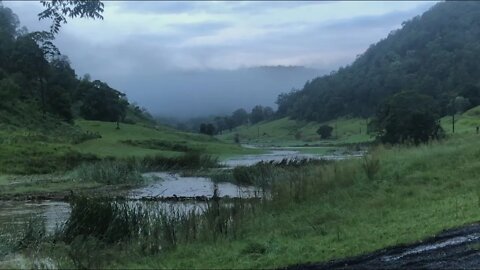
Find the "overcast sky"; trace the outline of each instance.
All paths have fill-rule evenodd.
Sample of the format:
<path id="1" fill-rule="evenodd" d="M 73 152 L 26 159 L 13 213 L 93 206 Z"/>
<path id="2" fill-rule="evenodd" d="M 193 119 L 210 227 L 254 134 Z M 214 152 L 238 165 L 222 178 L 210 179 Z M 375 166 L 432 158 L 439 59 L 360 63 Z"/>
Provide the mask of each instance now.
<path id="1" fill-rule="evenodd" d="M 389 32 L 400 27 L 402 22 L 422 13 L 435 4 L 435 2 L 402 1 L 336 2 L 285 2 L 246 2 L 242 1 L 214 2 L 118 1 L 105 1 L 104 20 L 91 20 L 73 19 L 63 26 L 55 42 L 61 51 L 69 57 L 78 75 L 91 74 L 92 78 L 104 80 L 112 86 L 127 93 L 130 99 L 144 105 L 154 113 L 166 115 L 193 116 L 229 111 L 224 105 L 250 107 L 269 98 L 271 106 L 277 94 L 304 85 L 304 74 L 296 80 L 289 80 L 282 88 L 275 84 L 275 89 L 267 89 L 269 84 L 264 85 L 264 90 L 251 88 L 253 81 L 234 87 L 225 87 L 225 83 L 215 86 L 215 70 L 234 69 L 257 66 L 280 65 L 290 65 L 303 66 L 316 69 L 319 75 L 350 63 L 370 45 L 387 36 Z M 39 1 L 4 1 L 4 5 L 12 8 L 26 27 L 31 31 L 48 29 L 49 21 L 38 22 L 37 14 L 43 9 Z M 247 88 L 254 92 L 265 91 L 266 95 L 256 102 L 254 97 L 237 103 L 241 90 Z M 206 88 L 192 78 L 190 85 L 188 74 L 204 74 L 213 81 Z M 220 91 L 232 91 L 231 95 L 216 99 L 211 94 Z M 209 96 L 216 101 L 207 105 L 198 96 Z"/>

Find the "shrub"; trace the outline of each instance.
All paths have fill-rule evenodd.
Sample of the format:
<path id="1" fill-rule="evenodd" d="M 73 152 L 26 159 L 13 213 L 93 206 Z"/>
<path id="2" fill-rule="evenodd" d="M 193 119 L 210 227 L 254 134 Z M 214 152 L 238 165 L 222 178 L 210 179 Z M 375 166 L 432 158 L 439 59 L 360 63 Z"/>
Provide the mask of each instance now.
<path id="1" fill-rule="evenodd" d="M 317 134 L 319 134 L 321 138 L 322 139 L 326 139 L 330 138 L 333 130 L 333 128 L 327 125 L 321 125 L 317 131 Z"/>

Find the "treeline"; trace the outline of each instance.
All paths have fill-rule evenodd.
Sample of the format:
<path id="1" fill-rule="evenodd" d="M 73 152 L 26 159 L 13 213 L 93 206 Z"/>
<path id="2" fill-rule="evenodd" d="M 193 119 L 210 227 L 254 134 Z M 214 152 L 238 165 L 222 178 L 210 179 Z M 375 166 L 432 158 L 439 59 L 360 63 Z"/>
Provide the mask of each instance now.
<path id="1" fill-rule="evenodd" d="M 198 130 L 201 133 L 209 135 L 213 135 L 221 133 L 225 131 L 232 131 L 236 127 L 247 124 L 255 124 L 262 121 L 272 120 L 275 116 L 275 111 L 271 107 L 267 106 L 256 105 L 249 114 L 245 109 L 242 108 L 235 110 L 231 115 L 227 116 L 218 116 L 213 118 L 212 120 L 200 123 Z"/>
<path id="2" fill-rule="evenodd" d="M 464 110 L 480 105 L 480 22 L 480 2 L 440 2 L 424 14 L 402 24 L 403 28 L 390 33 L 388 37 L 373 45 L 350 65 L 328 75 L 314 79 L 306 83 L 303 89 L 280 95 L 277 100 L 279 116 L 289 116 L 295 119 L 323 122 L 337 117 L 346 116 L 369 117 L 378 114 L 378 110 L 387 103 L 392 96 L 401 92 L 416 93 L 432 98 L 438 117 L 456 112 L 460 106 Z"/>
<path id="3" fill-rule="evenodd" d="M 0 1 L 0 109 L 6 111 L 20 104 L 26 105 L 33 110 L 43 114 L 53 115 L 67 122 L 72 122 L 74 118 L 79 117 L 89 120 L 112 121 L 128 122 L 127 114 L 136 119 L 143 119 L 148 121 L 152 119 L 145 110 L 140 108 L 134 104 L 129 103 L 125 94 L 111 87 L 107 83 L 97 80 L 93 80 L 87 75 L 82 78 L 77 76 L 67 57 L 61 54 L 53 44 L 54 36 L 49 32 L 28 32 L 25 27 L 20 27 L 20 22 L 16 14 L 10 9 L 3 6 Z"/>

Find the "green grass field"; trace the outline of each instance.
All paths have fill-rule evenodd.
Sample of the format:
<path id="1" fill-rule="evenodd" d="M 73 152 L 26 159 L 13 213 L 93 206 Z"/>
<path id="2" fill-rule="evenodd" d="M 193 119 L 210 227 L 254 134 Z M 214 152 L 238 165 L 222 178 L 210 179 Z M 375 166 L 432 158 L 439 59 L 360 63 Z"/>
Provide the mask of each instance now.
<path id="1" fill-rule="evenodd" d="M 356 118 L 342 118 L 330 121 L 320 124 L 313 122 L 298 121 L 287 118 L 282 118 L 277 120 L 266 122 L 261 122 L 257 124 L 249 126 L 245 125 L 236 128 L 232 131 L 218 136 L 218 138 L 228 142 L 233 142 L 235 134 L 239 134 L 241 143 L 266 146 L 293 146 L 314 145 L 333 145 L 350 144 L 368 142 L 372 141 L 372 137 L 367 134 L 367 120 Z M 325 140 L 321 140 L 316 131 L 323 124 L 329 125 L 333 128 L 332 139 Z"/>
<path id="2" fill-rule="evenodd" d="M 326 169 L 311 168 L 294 177 L 303 177 L 303 181 L 309 182 L 305 197 L 298 202 L 286 196 L 282 206 L 258 211 L 243 228 L 244 232 L 241 238 L 234 240 L 223 239 L 213 243 L 196 243 L 180 246 L 159 256 L 145 257 L 128 256 L 114 263 L 113 267 L 141 268 L 274 268 L 301 263 L 318 262 L 366 253 L 389 246 L 417 241 L 435 234 L 445 229 L 470 223 L 480 220 L 479 204 L 480 200 L 480 149 L 480 141 L 477 136 L 459 135 L 448 140 L 418 147 L 394 147 L 389 149 L 379 148 L 372 156 L 380 161 L 380 166 L 373 179 L 366 178 L 363 160 L 343 161 Z"/>
<path id="3" fill-rule="evenodd" d="M 122 124 L 117 131 L 115 123 L 92 121 L 82 121 L 75 122 L 82 130 L 100 134 L 102 138 L 89 140 L 73 146 L 73 149 L 83 153 L 89 153 L 101 156 L 128 157 L 129 156 L 142 156 L 156 154 L 161 154 L 167 156 L 178 155 L 183 152 L 179 151 L 147 148 L 139 146 L 132 146 L 123 142 L 127 140 L 144 141 L 155 141 L 181 145 L 200 151 L 204 153 L 224 158 L 236 155 L 258 153 L 263 152 L 260 150 L 243 148 L 232 143 L 227 143 L 206 135 L 181 132 L 171 128 L 160 126 L 153 128 L 138 125 Z"/>
<path id="4" fill-rule="evenodd" d="M 37 128 L 24 129 L 17 127 L 0 131 L 0 191 L 0 195 L 7 196 L 18 194 L 50 193 L 63 192 L 72 189 L 79 189 L 97 187 L 99 183 L 83 183 L 75 182 L 73 178 L 65 176 L 67 172 L 71 171 L 84 162 L 89 162 L 106 157 L 122 158 L 135 157 L 143 157 L 149 155 L 159 155 L 167 157 L 180 156 L 187 151 L 195 150 L 222 159 L 236 155 L 261 153 L 264 151 L 257 149 L 247 149 L 235 144 L 221 141 L 215 138 L 204 135 L 180 132 L 176 130 L 161 126 L 154 128 L 142 125 L 121 124 L 120 129 L 116 129 L 116 123 L 79 120 L 73 126 L 54 121 L 46 121 L 47 128 Z M 41 177 L 18 177 L 18 175 L 45 175 Z M 38 121 L 37 125 L 44 125 Z"/>

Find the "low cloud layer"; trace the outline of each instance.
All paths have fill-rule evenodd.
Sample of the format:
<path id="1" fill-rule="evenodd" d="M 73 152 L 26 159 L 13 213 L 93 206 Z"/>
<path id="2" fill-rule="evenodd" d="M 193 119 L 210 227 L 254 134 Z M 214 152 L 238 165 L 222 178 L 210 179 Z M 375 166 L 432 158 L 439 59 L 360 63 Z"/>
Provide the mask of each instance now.
<path id="1" fill-rule="evenodd" d="M 79 76 L 89 72 L 93 78 L 107 81 L 111 85 L 127 93 L 131 100 L 145 106 L 155 114 L 186 117 L 228 112 L 240 107 L 250 108 L 256 104 L 272 105 L 277 95 L 294 87 L 299 88 L 312 76 L 316 76 L 350 63 L 371 44 L 387 36 L 389 32 L 400 27 L 402 22 L 422 13 L 435 4 L 434 2 L 299 2 L 217 2 L 172 2 L 152 1 L 120 2 L 105 1 L 105 20 L 72 20 L 62 28 L 56 42 L 61 51 L 69 57 Z M 43 8 L 38 1 L 22 2 L 4 2 L 18 14 L 22 23 L 32 30 L 48 29 L 48 22 L 38 22 L 37 15 Z M 312 69 L 287 69 L 287 75 L 269 77 L 257 69 L 244 69 L 247 67 L 289 65 L 304 66 Z"/>

